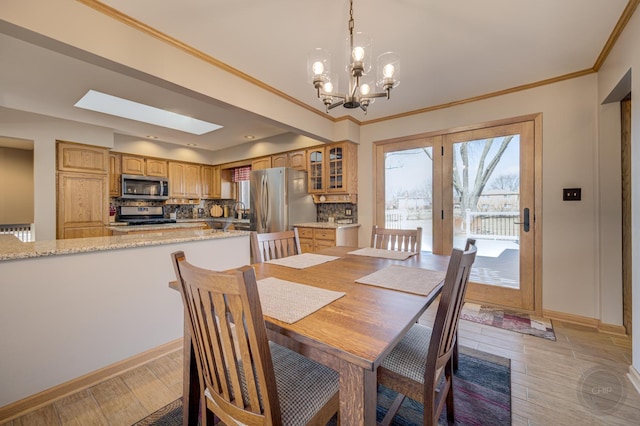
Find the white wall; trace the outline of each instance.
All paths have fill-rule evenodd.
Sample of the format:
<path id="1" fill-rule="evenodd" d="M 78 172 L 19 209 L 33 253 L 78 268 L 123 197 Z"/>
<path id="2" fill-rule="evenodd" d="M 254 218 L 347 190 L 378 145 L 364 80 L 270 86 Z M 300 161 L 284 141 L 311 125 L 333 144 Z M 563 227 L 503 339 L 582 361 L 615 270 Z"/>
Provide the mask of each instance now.
<path id="1" fill-rule="evenodd" d="M 109 129 L 84 124 L 0 107 L 0 136 L 24 139 L 34 141 L 34 219 L 37 240 L 51 240 L 56 239 L 56 140 L 89 144 L 111 148 L 113 144 L 113 131 Z"/>
<path id="2" fill-rule="evenodd" d="M 182 337 L 183 333 L 183 312 L 180 294 L 168 287 L 169 282 L 176 279 L 170 259 L 171 252 L 184 250 L 188 261 L 198 266 L 215 270 L 224 270 L 249 264 L 249 236 L 245 236 L 152 246 L 6 261 L 0 261 L 0 339 L 2 343 L 2 359 L 0 366 L 0 407 Z"/>
<path id="3" fill-rule="evenodd" d="M 614 89 L 626 73 L 631 69 L 632 75 L 631 81 L 632 103 L 636 104 L 632 106 L 631 133 L 632 177 L 632 264 L 632 330 L 633 354 L 632 364 L 636 371 L 640 371 L 640 217 L 637 213 L 640 208 L 640 156 L 640 109 L 634 99 L 640 92 L 640 51 L 637 44 L 640 39 L 640 14 L 636 10 L 598 74 L 598 103 L 602 102 Z M 603 144 L 616 138 L 616 125 L 612 123 L 618 118 L 610 114 L 607 108 L 603 107 L 600 112 L 601 130 L 601 138 Z M 603 250 L 608 248 L 603 246 Z"/>

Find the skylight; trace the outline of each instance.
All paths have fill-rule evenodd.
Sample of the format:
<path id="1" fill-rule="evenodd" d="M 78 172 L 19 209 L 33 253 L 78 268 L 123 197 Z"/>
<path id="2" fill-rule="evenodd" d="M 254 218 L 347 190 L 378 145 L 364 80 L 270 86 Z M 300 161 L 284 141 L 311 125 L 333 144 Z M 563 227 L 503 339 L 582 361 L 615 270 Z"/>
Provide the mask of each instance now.
<path id="1" fill-rule="evenodd" d="M 201 135 L 222 128 L 222 126 L 150 106 L 103 93 L 93 90 L 89 90 L 74 106 L 85 109 L 164 127 L 173 129 L 197 135 Z"/>

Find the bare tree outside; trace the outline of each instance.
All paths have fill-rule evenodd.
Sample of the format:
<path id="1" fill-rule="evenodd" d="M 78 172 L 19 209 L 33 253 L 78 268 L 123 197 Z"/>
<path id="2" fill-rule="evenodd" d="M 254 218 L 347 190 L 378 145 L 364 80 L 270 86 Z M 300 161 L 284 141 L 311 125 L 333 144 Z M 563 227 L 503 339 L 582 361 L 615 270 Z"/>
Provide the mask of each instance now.
<path id="1" fill-rule="evenodd" d="M 502 174 L 496 177 L 493 181 L 491 185 L 491 189 L 503 190 L 513 192 L 518 192 L 520 183 L 519 175 L 515 173 L 509 174 Z"/>
<path id="2" fill-rule="evenodd" d="M 459 200 L 461 211 L 477 209 L 478 200 L 510 143 L 515 135 L 456 144 L 454 153 L 455 157 L 453 164 L 453 186 L 455 198 Z M 495 143 L 499 144 L 497 150 L 493 148 Z"/>

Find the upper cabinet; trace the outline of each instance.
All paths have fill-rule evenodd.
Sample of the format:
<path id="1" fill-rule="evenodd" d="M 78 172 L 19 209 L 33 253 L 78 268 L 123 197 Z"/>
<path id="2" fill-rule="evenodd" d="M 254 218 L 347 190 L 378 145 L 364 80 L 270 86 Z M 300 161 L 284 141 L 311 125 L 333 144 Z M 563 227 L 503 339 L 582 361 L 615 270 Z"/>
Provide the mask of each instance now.
<path id="1" fill-rule="evenodd" d="M 314 195 L 314 200 L 322 202 L 355 202 L 357 190 L 357 145 L 350 142 L 340 142 L 307 150 L 308 192 Z"/>
<path id="2" fill-rule="evenodd" d="M 306 150 L 302 150 L 288 153 L 289 161 L 289 167 L 299 170 L 307 170 Z"/>
<path id="3" fill-rule="evenodd" d="M 122 172 L 121 161 L 121 155 L 116 153 L 109 153 L 109 195 L 112 197 L 121 197 L 121 176 Z"/>
<path id="4" fill-rule="evenodd" d="M 104 148 L 93 146 L 67 142 L 57 142 L 57 171 L 89 173 L 107 174 L 109 165 L 108 150 Z"/>
<path id="5" fill-rule="evenodd" d="M 168 165 L 167 161 L 150 158 L 147 157 L 145 166 L 146 176 L 164 177 L 168 176 L 167 168 L 168 170 Z"/>
<path id="6" fill-rule="evenodd" d="M 216 166 L 203 165 L 201 168 L 201 198 L 210 199 L 216 199 L 221 197 L 220 172 L 220 166 Z"/>
<path id="7" fill-rule="evenodd" d="M 121 194 L 121 174 L 127 174 L 164 177 L 169 178 L 169 204 L 192 204 L 199 199 L 233 199 L 236 195 L 236 185 L 231 178 L 231 172 L 234 167 L 250 165 L 252 170 L 258 170 L 275 167 L 287 167 L 308 172 L 308 190 L 313 196 L 316 203 L 346 202 L 357 203 L 357 144 L 345 141 L 295 151 L 291 151 L 219 165 L 198 164 L 152 158 L 136 155 L 112 152 L 108 157 L 107 168 L 109 172 L 109 196 L 118 198 Z M 83 171 L 88 167 L 95 169 L 102 167 L 94 165 L 101 162 L 99 150 L 91 156 L 69 150 L 67 154 L 69 167 Z"/>
<path id="8" fill-rule="evenodd" d="M 253 159 L 251 163 L 251 170 L 260 170 L 270 168 L 272 167 L 272 159 L 269 155 L 269 157 L 265 157 Z"/>
<path id="9" fill-rule="evenodd" d="M 276 167 L 289 167 L 298 170 L 307 170 L 306 150 L 300 150 L 302 151 L 288 152 L 273 155 L 271 158 L 271 166 L 275 168 Z"/>
<path id="10" fill-rule="evenodd" d="M 201 166 L 197 164 L 173 162 L 168 162 L 169 196 L 173 198 L 187 198 L 191 199 L 200 198 L 201 174 Z"/>
<path id="11" fill-rule="evenodd" d="M 126 155 L 122 155 L 122 173 L 125 174 L 142 175 L 160 177 L 168 177 L 167 166 L 167 161 L 151 158 L 147 158 L 138 156 Z"/>

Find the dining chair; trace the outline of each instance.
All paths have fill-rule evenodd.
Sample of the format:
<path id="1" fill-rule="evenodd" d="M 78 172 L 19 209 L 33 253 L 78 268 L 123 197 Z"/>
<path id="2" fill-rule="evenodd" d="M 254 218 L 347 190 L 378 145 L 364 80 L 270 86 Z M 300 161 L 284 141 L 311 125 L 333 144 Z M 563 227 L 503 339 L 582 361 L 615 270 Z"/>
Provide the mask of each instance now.
<path id="1" fill-rule="evenodd" d="M 398 391 L 398 395 L 390 407 L 381 424 L 390 425 L 406 396 L 424 403 L 423 425 L 436 425 L 445 404 L 447 408 L 447 420 L 451 425 L 455 420 L 453 388 L 453 354 L 457 338 L 457 328 L 471 268 L 475 260 L 477 248 L 471 243 L 468 250 L 453 249 L 449 262 L 434 323 L 432 328 L 419 324 L 414 324 L 405 336 L 383 361 L 377 372 L 378 383 L 386 387 Z"/>
<path id="2" fill-rule="evenodd" d="M 453 349 L 453 370 L 456 371 L 458 370 L 459 358 L 457 331 L 456 329 L 456 338 L 455 343 Z M 476 239 L 471 238 L 467 238 L 465 244 L 465 249 L 463 250 L 467 251 L 471 249 L 470 248 L 476 244 Z M 461 304 L 464 305 L 464 299 Z"/>
<path id="3" fill-rule="evenodd" d="M 337 372 L 288 349 L 268 341 L 266 328 L 261 307 L 254 268 L 247 266 L 228 272 L 216 272 L 200 268 L 188 263 L 182 251 L 172 253 L 172 260 L 189 323 L 200 383 L 201 425 L 220 419 L 224 424 L 269 425 L 324 425 L 337 413 L 339 406 L 339 376 Z"/>
<path id="4" fill-rule="evenodd" d="M 254 231 L 251 232 L 251 246 L 253 257 L 253 262 L 258 263 L 262 263 L 272 259 L 276 259 L 294 255 L 301 254 L 301 250 L 300 241 L 297 228 L 292 229 L 294 230 L 260 234 Z"/>
<path id="5" fill-rule="evenodd" d="M 390 250 L 410 252 L 418 252 L 421 250 L 422 228 L 420 227 L 414 230 L 404 229 L 395 229 L 383 228 L 373 225 L 371 237 L 371 247 Z"/>

